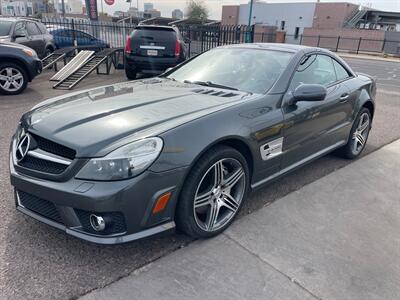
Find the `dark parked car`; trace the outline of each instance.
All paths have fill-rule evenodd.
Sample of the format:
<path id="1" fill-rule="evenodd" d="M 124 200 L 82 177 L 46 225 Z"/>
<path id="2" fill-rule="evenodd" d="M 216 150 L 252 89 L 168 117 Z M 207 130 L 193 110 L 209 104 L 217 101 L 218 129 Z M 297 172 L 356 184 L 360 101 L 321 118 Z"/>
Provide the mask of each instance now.
<path id="1" fill-rule="evenodd" d="M 42 69 L 42 64 L 34 50 L 28 47 L 14 43 L 0 42 L 0 94 L 14 95 L 22 92 L 26 87 L 28 82 L 32 81 L 34 77 L 41 73 Z"/>
<path id="2" fill-rule="evenodd" d="M 160 74 L 169 68 L 174 67 L 188 58 L 188 48 L 184 40 L 177 27 L 173 26 L 140 25 L 133 30 L 126 41 L 125 54 L 125 68 L 127 79 L 135 79 L 138 73 L 143 73 Z"/>
<path id="3" fill-rule="evenodd" d="M 13 138 L 10 156 L 11 183 L 15 188 L 17 209 L 34 218 L 65 231 L 69 234 L 92 242 L 112 244 L 130 241 L 177 228 L 195 237 L 209 237 L 218 234 L 230 225 L 246 199 L 249 191 L 277 179 L 301 166 L 333 151 L 346 158 L 354 158 L 360 155 L 366 145 L 374 114 L 375 82 L 368 76 L 354 73 L 344 61 L 328 50 L 292 45 L 268 44 L 249 44 L 222 47 L 210 50 L 156 78 L 117 84 L 62 96 L 43 102 L 24 114 Z"/>
<path id="4" fill-rule="evenodd" d="M 16 18 L 0 18 L 0 42 L 13 42 L 27 46 L 35 50 L 39 57 L 39 58 L 43 58 L 48 55 L 55 50 L 55 47 L 52 35 L 49 34 L 45 26 L 40 22 L 32 19 Z"/>
<path id="5" fill-rule="evenodd" d="M 47 29 L 53 36 L 56 48 L 62 48 L 67 47 L 74 46 L 74 40 L 76 40 L 78 46 L 96 46 L 100 48 L 108 48 L 110 47 L 108 43 L 89 34 L 79 30 L 74 30 L 66 28 L 55 28 L 51 27 Z"/>

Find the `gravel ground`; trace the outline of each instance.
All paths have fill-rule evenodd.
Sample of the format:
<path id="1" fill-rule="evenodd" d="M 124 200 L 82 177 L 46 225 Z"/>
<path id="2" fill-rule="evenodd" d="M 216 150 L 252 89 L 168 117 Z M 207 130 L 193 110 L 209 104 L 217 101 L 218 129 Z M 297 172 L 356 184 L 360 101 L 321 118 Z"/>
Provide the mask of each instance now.
<path id="1" fill-rule="evenodd" d="M 92 290 L 106 285 L 132 272 L 147 263 L 188 244 L 191 240 L 183 235 L 178 234 L 115 246 L 99 246 L 76 239 L 16 212 L 14 206 L 13 194 L 8 177 L 8 151 L 10 138 L 14 131 L 21 114 L 40 101 L 66 92 L 52 89 L 48 79 L 52 73 L 47 72 L 36 79 L 22 95 L 10 97 L 0 96 L 0 103 L 0 176 L 0 219 L 2 220 L 0 230 L 0 299 L 73 299 Z M 400 137 L 400 64 L 366 60 L 348 59 L 349 63 L 358 71 L 371 74 L 379 78 L 376 115 L 373 128 L 364 155 L 371 152 Z M 326 156 L 275 183 L 254 192 L 242 211 L 242 215 L 253 211 L 341 167 L 351 162 L 330 156 Z M 120 71 L 111 76 L 90 76 L 78 89 L 97 86 L 124 80 L 123 72 Z"/>

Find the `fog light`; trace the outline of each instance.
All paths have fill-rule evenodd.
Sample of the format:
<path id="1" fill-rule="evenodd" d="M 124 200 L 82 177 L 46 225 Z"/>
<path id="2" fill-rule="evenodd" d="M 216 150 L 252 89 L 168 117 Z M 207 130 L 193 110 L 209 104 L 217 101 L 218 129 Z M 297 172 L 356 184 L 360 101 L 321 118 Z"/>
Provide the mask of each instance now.
<path id="1" fill-rule="evenodd" d="M 90 217 L 90 223 L 92 227 L 95 231 L 102 231 L 105 229 L 106 225 L 106 223 L 103 217 L 95 215 L 96 214 L 91 214 Z"/>

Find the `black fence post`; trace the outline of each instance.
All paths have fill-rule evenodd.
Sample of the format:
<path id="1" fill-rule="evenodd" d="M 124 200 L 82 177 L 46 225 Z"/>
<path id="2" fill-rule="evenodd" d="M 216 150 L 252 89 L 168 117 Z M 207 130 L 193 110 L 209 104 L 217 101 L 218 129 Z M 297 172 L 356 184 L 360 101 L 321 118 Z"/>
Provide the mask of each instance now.
<path id="1" fill-rule="evenodd" d="M 386 38 L 384 38 L 382 46 L 381 52 L 384 53 L 384 50 L 386 42 Z"/>
<path id="2" fill-rule="evenodd" d="M 320 43 L 320 35 L 318 35 L 317 47 L 319 47 Z"/>
<path id="3" fill-rule="evenodd" d="M 340 36 L 338 36 L 336 47 L 335 52 L 337 52 L 339 47 L 340 40 Z"/>
<path id="4" fill-rule="evenodd" d="M 357 52 L 355 53 L 359 54 L 360 47 L 362 39 L 360 36 L 357 48 Z"/>
<path id="5" fill-rule="evenodd" d="M 76 34 L 75 29 L 75 24 L 74 19 L 71 20 L 72 34 L 73 40 L 72 44 L 73 42 L 72 46 L 77 46 Z"/>
<path id="6" fill-rule="evenodd" d="M 201 52 L 205 51 L 204 50 L 204 44 L 203 46 L 204 42 L 204 32 L 205 31 L 201 30 Z"/>
<path id="7" fill-rule="evenodd" d="M 186 38 L 188 38 L 188 44 L 190 45 L 188 45 L 189 59 L 191 56 L 191 47 L 192 37 L 191 32 L 189 27 L 187 30 L 187 34 Z"/>

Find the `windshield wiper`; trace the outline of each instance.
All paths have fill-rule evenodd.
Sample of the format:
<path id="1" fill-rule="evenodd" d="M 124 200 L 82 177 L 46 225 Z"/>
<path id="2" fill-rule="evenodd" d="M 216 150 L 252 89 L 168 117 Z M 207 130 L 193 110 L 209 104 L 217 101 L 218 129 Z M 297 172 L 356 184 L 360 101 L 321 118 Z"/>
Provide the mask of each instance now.
<path id="1" fill-rule="evenodd" d="M 184 83 L 187 83 L 200 85 L 204 86 L 220 88 L 225 89 L 233 90 L 238 91 L 238 89 L 236 88 L 231 87 L 214 83 L 210 81 L 196 81 L 184 80 Z"/>

